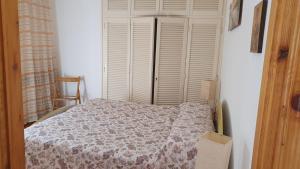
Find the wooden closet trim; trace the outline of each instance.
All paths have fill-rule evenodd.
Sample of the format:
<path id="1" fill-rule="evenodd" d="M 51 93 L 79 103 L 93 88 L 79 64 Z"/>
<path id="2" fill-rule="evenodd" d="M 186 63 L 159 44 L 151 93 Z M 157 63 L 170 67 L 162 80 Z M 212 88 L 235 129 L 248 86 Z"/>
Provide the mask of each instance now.
<path id="1" fill-rule="evenodd" d="M 296 21 L 297 11 L 300 10 L 300 4 L 299 0 L 274 0 L 272 2 L 271 15 L 268 34 L 268 38 L 265 59 L 262 83 L 258 117 L 257 124 L 256 134 L 252 164 L 252 169 L 274 169 L 280 167 L 278 163 L 280 158 L 281 147 L 284 130 L 284 123 L 287 116 L 286 112 L 288 106 L 283 95 L 286 87 L 287 79 L 292 77 L 287 76 L 288 72 L 288 60 L 298 56 L 288 55 L 289 59 L 279 57 L 280 51 L 289 49 L 293 40 Z"/>
<path id="2" fill-rule="evenodd" d="M 0 152 L 0 168 L 7 169 L 21 169 L 25 168 L 24 135 L 24 128 L 23 113 L 22 109 L 23 105 L 22 101 L 21 74 L 19 35 L 18 16 L 18 0 L 0 0 L 0 24 L 1 22 L 0 31 L 0 137 L 1 141 Z"/>

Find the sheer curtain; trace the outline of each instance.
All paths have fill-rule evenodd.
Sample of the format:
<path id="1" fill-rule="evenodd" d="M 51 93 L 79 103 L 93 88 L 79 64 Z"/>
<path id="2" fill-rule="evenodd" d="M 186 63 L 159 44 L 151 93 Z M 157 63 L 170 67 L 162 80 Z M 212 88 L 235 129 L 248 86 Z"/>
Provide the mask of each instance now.
<path id="1" fill-rule="evenodd" d="M 25 123 L 36 121 L 40 117 L 52 110 L 52 87 L 57 71 L 57 64 L 56 59 L 57 55 L 55 22 L 54 11 L 54 4 L 53 0 L 19 0 L 19 14 L 21 57 L 23 88 L 23 98 Z"/>

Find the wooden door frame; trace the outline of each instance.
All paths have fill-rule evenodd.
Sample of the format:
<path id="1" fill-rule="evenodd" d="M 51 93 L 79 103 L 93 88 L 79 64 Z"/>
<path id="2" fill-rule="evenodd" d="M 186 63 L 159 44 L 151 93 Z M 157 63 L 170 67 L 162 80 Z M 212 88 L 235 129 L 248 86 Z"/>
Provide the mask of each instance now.
<path id="1" fill-rule="evenodd" d="M 294 56 L 290 50 L 295 40 L 295 27 L 300 24 L 295 22 L 295 18 L 300 13 L 296 13 L 300 10 L 300 0 L 273 0 L 272 2 L 271 15 L 268 34 L 268 38 L 265 59 L 262 83 L 259 109 L 253 157 L 252 164 L 252 169 L 277 169 L 279 165 L 279 161 L 281 151 L 284 144 L 285 132 L 285 124 L 288 116 L 287 114 L 290 106 L 289 99 L 287 95 L 288 91 L 287 86 L 290 86 L 291 80 L 293 78 L 290 71 L 292 61 L 299 56 Z"/>
<path id="2" fill-rule="evenodd" d="M 18 0 L 1 0 L 0 3 L 0 70 L 0 137 L 1 141 L 0 150 L 0 169 L 21 169 L 25 168 L 24 134 L 24 129 L 22 95 L 21 73 L 19 36 L 18 15 Z"/>
<path id="3" fill-rule="evenodd" d="M 291 9 L 300 6 L 294 4 L 297 0 L 273 0 L 266 53 L 260 102 L 254 151 L 253 162 L 252 169 L 269 169 L 273 168 L 273 163 L 276 158 L 272 154 L 279 150 L 275 145 L 279 144 L 276 138 L 282 131 L 274 130 L 282 125 L 282 118 L 284 115 L 285 106 L 280 104 L 282 100 L 281 94 L 284 89 L 285 81 L 285 73 L 288 61 L 279 58 L 280 50 L 284 50 L 289 48 L 293 30 L 294 24 L 283 24 L 288 21 L 292 21 L 292 17 L 296 10 Z M 0 7 L 0 73 L 0 137 L 1 141 L 0 150 L 0 168 L 9 169 L 20 169 L 25 168 L 25 160 L 23 120 L 22 101 L 21 74 L 19 38 L 18 21 L 18 0 L 1 0 Z"/>

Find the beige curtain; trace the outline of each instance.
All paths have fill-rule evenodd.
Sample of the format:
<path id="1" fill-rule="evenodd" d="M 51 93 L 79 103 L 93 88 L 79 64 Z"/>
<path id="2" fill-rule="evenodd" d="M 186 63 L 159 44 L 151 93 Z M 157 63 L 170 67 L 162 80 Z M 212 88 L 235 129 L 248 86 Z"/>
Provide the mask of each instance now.
<path id="1" fill-rule="evenodd" d="M 19 0 L 20 37 L 21 55 L 22 74 L 23 82 L 23 95 L 25 123 L 32 122 L 37 120 L 48 112 L 52 110 L 52 86 L 57 72 L 56 65 L 56 58 L 57 54 L 56 45 L 55 19 L 53 12 L 53 0 Z"/>

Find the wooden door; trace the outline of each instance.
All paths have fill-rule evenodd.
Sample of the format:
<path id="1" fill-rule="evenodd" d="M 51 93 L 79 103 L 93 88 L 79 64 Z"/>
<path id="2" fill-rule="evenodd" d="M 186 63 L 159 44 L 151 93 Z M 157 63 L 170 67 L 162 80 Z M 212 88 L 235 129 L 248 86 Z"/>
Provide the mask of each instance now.
<path id="1" fill-rule="evenodd" d="M 130 81 L 130 18 L 104 18 L 103 39 L 103 65 L 104 63 L 103 70 L 103 98 L 107 99 L 129 101 L 130 93 L 129 81 Z"/>
<path id="2" fill-rule="evenodd" d="M 257 129 L 252 168 L 255 169 L 300 169 L 300 0 L 278 0 L 273 2 L 272 8 L 267 50 L 265 61 L 264 73 L 263 80 L 258 120 L 257 125 Z"/>
<path id="3" fill-rule="evenodd" d="M 190 8 L 189 6 L 190 11 L 190 15 L 194 17 L 210 17 L 208 16 L 217 17 L 222 17 L 223 13 L 223 8 L 225 0 L 190 0 Z"/>
<path id="4" fill-rule="evenodd" d="M 291 54 L 290 52 L 291 57 L 290 61 L 288 65 L 288 75 L 286 89 L 283 96 L 287 100 L 286 107 L 286 112 L 283 124 L 283 134 L 284 135 L 280 136 L 281 140 L 281 148 L 279 151 L 280 154 L 279 159 L 275 164 L 279 163 L 278 164 L 278 168 L 283 169 L 296 169 L 300 168 L 300 15 L 297 15 L 297 20 L 294 37 L 293 43 L 291 49 Z"/>
<path id="5" fill-rule="evenodd" d="M 185 71 L 186 49 L 188 24 L 187 19 L 183 18 L 158 18 L 157 29 L 156 57 L 155 62 L 155 73 L 154 100 L 154 104 L 163 105 L 175 105 L 179 104 L 183 102 Z"/>
<path id="6" fill-rule="evenodd" d="M 18 0 L 1 0 L 0 3 L 0 169 L 20 169 L 25 168 L 24 151 L 24 131 L 22 105 L 21 77 L 19 44 L 18 17 Z"/>
<path id="7" fill-rule="evenodd" d="M 214 89 L 210 89 L 212 86 L 208 82 L 217 80 L 217 70 L 219 59 L 219 52 L 221 37 L 221 20 L 217 18 L 203 19 L 196 19 L 194 18 L 189 20 L 189 24 L 188 41 L 187 50 L 186 73 L 185 88 L 184 97 L 184 101 L 191 102 L 207 102 L 209 99 L 210 91 Z"/>
<path id="8" fill-rule="evenodd" d="M 160 15 L 187 15 L 188 9 L 188 0 L 160 0 Z"/>
<path id="9" fill-rule="evenodd" d="M 103 16 L 108 17 L 129 17 L 131 12 L 131 0 L 103 0 Z"/>
<path id="10" fill-rule="evenodd" d="M 153 81 L 153 74 L 154 54 L 155 24 L 155 19 L 151 17 L 143 17 L 141 18 L 132 18 L 131 21 L 131 61 L 130 65 L 131 69 L 130 73 L 131 77 L 130 82 L 130 101 L 146 103 L 150 104 L 152 103 Z"/>
<path id="11" fill-rule="evenodd" d="M 136 16 L 151 15 L 155 15 L 159 14 L 159 0 L 132 0 L 132 8 L 131 6 L 132 12 L 132 16 Z"/>

